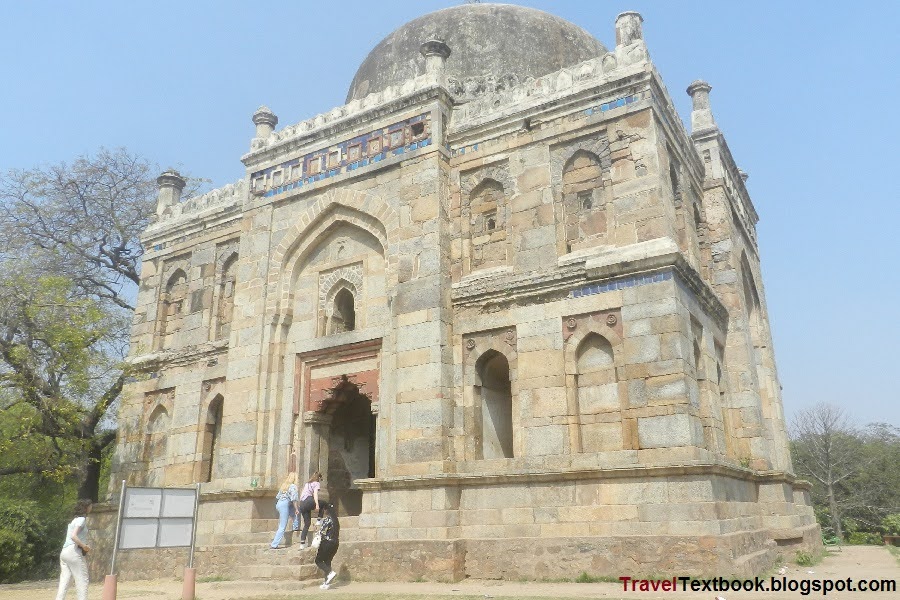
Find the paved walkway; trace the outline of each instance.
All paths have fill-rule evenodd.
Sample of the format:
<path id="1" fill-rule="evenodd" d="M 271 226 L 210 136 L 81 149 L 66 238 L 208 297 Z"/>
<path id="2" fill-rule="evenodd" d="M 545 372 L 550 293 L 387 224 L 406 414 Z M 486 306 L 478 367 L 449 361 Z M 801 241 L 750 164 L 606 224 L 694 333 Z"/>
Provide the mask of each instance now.
<path id="1" fill-rule="evenodd" d="M 440 600 L 460 598 L 475 599 L 519 599 L 584 598 L 663 600 L 714 600 L 717 596 L 729 600 L 773 600 L 823 597 L 819 592 L 804 596 L 799 592 L 674 592 L 623 592 L 621 583 L 576 584 L 524 583 L 469 580 L 454 584 L 420 583 L 381 583 L 367 582 L 337 583 L 325 593 L 316 586 L 301 587 L 297 582 L 234 581 L 197 583 L 197 600 L 235 600 L 247 598 L 279 600 L 325 594 L 349 600 Z M 843 552 L 833 553 L 816 566 L 807 568 L 789 565 L 785 574 L 788 580 L 845 579 L 893 579 L 900 590 L 900 564 L 884 547 L 856 546 L 845 547 Z M 181 582 L 169 580 L 120 582 L 118 598 L 124 600 L 178 600 L 181 595 Z M 55 595 L 55 582 L 44 582 L 0 586 L 0 600 L 52 600 Z M 835 599 L 898 600 L 900 592 L 832 592 L 825 597 Z M 90 600 L 101 600 L 101 585 L 91 585 Z M 75 590 L 71 589 L 68 598 L 75 600 Z"/>

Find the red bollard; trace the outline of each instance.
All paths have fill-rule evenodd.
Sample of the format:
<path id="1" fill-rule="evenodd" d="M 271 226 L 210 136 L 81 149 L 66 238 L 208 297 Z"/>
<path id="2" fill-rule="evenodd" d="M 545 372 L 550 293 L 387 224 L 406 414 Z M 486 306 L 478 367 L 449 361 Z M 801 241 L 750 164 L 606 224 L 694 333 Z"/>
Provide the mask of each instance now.
<path id="1" fill-rule="evenodd" d="M 182 596 L 182 600 L 195 600 L 195 594 L 196 569 L 186 567 L 184 571 Z"/>
<path id="2" fill-rule="evenodd" d="M 117 575 L 105 575 L 102 596 L 102 600 L 116 600 L 117 590 Z"/>

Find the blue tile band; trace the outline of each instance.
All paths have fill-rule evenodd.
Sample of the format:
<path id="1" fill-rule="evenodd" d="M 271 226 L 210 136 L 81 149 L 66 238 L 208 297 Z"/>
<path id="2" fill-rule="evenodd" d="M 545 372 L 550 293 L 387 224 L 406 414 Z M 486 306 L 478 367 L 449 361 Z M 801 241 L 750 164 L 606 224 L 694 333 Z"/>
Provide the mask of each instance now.
<path id="1" fill-rule="evenodd" d="M 255 190 L 262 186 L 265 190 L 262 197 L 270 197 L 381 161 L 388 156 L 400 155 L 412 150 L 428 146 L 432 143 L 430 127 L 431 113 L 425 113 L 388 126 L 306 154 L 274 166 L 252 173 L 250 181 L 251 189 Z"/>
<path id="2" fill-rule="evenodd" d="M 613 291 L 621 289 L 665 281 L 673 279 L 673 271 L 665 271 L 663 272 L 641 275 L 637 275 L 605 281 L 605 282 L 582 287 L 571 291 L 569 297 L 574 298 Z"/>

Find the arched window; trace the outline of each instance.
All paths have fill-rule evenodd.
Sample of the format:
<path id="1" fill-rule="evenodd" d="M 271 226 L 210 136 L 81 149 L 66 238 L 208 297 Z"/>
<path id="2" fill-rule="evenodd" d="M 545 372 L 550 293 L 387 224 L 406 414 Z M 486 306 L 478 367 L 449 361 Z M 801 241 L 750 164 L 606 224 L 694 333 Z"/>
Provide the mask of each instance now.
<path id="1" fill-rule="evenodd" d="M 334 298 L 328 333 L 331 334 L 352 331 L 355 329 L 356 322 L 355 299 L 353 294 L 348 288 L 341 288 L 337 293 Z"/>
<path id="2" fill-rule="evenodd" d="M 236 279 L 235 273 L 238 256 L 234 254 L 225 261 L 219 285 L 216 318 L 216 339 L 228 338 L 230 332 L 230 327 L 233 315 L 234 303 L 234 291 Z"/>
<path id="3" fill-rule="evenodd" d="M 760 312 L 760 298 L 754 281 L 751 267 L 745 253 L 741 258 L 741 269 L 742 283 L 748 327 L 752 343 L 756 349 L 764 345 L 762 333 L 762 328 Z"/>
<path id="4" fill-rule="evenodd" d="M 614 362 L 614 357 L 612 347 L 607 339 L 596 333 L 590 333 L 580 343 L 576 354 L 577 358 L 577 367 L 576 382 L 579 410 L 583 415 L 620 409 Z"/>
<path id="5" fill-rule="evenodd" d="M 482 436 L 482 455 L 483 459 L 510 458 L 514 456 L 513 445 L 512 400 L 509 363 L 504 355 L 495 351 L 488 351 L 476 362 L 476 372 L 480 379 L 479 393 L 481 404 Z"/>
<path id="6" fill-rule="evenodd" d="M 215 476 L 219 453 L 219 445 L 221 437 L 222 425 L 223 399 L 222 395 L 217 395 L 211 402 L 208 409 L 203 444 L 202 477 L 202 481 L 209 482 L 213 480 Z"/>
<path id="7" fill-rule="evenodd" d="M 669 169 L 670 183 L 673 194 L 673 197 L 677 205 L 682 196 L 682 191 L 679 171 L 680 169 L 678 164 L 673 158 L 670 162 Z"/>
<path id="8" fill-rule="evenodd" d="M 181 325 L 185 309 L 185 301 L 187 293 L 187 278 L 184 271 L 178 269 L 169 278 L 162 296 L 161 309 L 161 347 L 165 349 L 172 348 L 174 341 L 174 337 Z"/>
<path id="9" fill-rule="evenodd" d="M 567 162 L 563 169 L 562 184 L 566 252 L 579 248 L 580 243 L 593 236 L 605 234 L 607 230 L 607 220 L 606 209 L 599 192 L 602 187 L 602 169 L 598 156 L 579 149 Z"/>
<path id="10" fill-rule="evenodd" d="M 472 269 L 476 269 L 504 265 L 507 260 L 506 219 L 505 193 L 502 184 L 492 179 L 485 179 L 471 192 L 469 205 L 471 217 Z"/>
<path id="11" fill-rule="evenodd" d="M 167 444 L 169 429 L 170 417 L 164 406 L 158 405 L 153 411 L 148 419 L 145 440 L 145 455 L 148 466 L 148 484 L 161 486 L 164 481 L 164 470 L 167 459 Z"/>

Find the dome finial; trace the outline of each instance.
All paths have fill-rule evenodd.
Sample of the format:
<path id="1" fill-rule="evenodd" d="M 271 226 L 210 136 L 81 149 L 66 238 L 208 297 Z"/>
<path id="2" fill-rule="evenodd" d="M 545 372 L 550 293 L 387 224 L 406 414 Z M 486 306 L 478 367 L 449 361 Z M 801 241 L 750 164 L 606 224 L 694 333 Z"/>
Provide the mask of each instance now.
<path id="1" fill-rule="evenodd" d="M 256 125 L 256 138 L 266 139 L 271 134 L 278 122 L 277 116 L 266 106 L 262 104 L 255 112 L 252 118 L 253 123 Z"/>
<path id="2" fill-rule="evenodd" d="M 440 79 L 443 73 L 446 59 L 451 55 L 451 48 L 442 40 L 436 39 L 431 39 L 424 42 L 420 47 L 420 53 L 425 57 L 426 69 L 426 73 L 431 75 Z"/>
<path id="3" fill-rule="evenodd" d="M 616 28 L 616 46 L 625 46 L 629 45 L 635 41 L 643 39 L 642 30 L 642 26 L 643 18 L 638 12 L 628 11 L 619 14 L 616 18 L 615 26 Z"/>
<path id="4" fill-rule="evenodd" d="M 709 98 L 709 93 L 712 88 L 706 81 L 700 80 L 696 80 L 687 87 L 687 92 L 692 99 L 691 128 L 693 132 L 717 127 L 711 109 Z"/>

